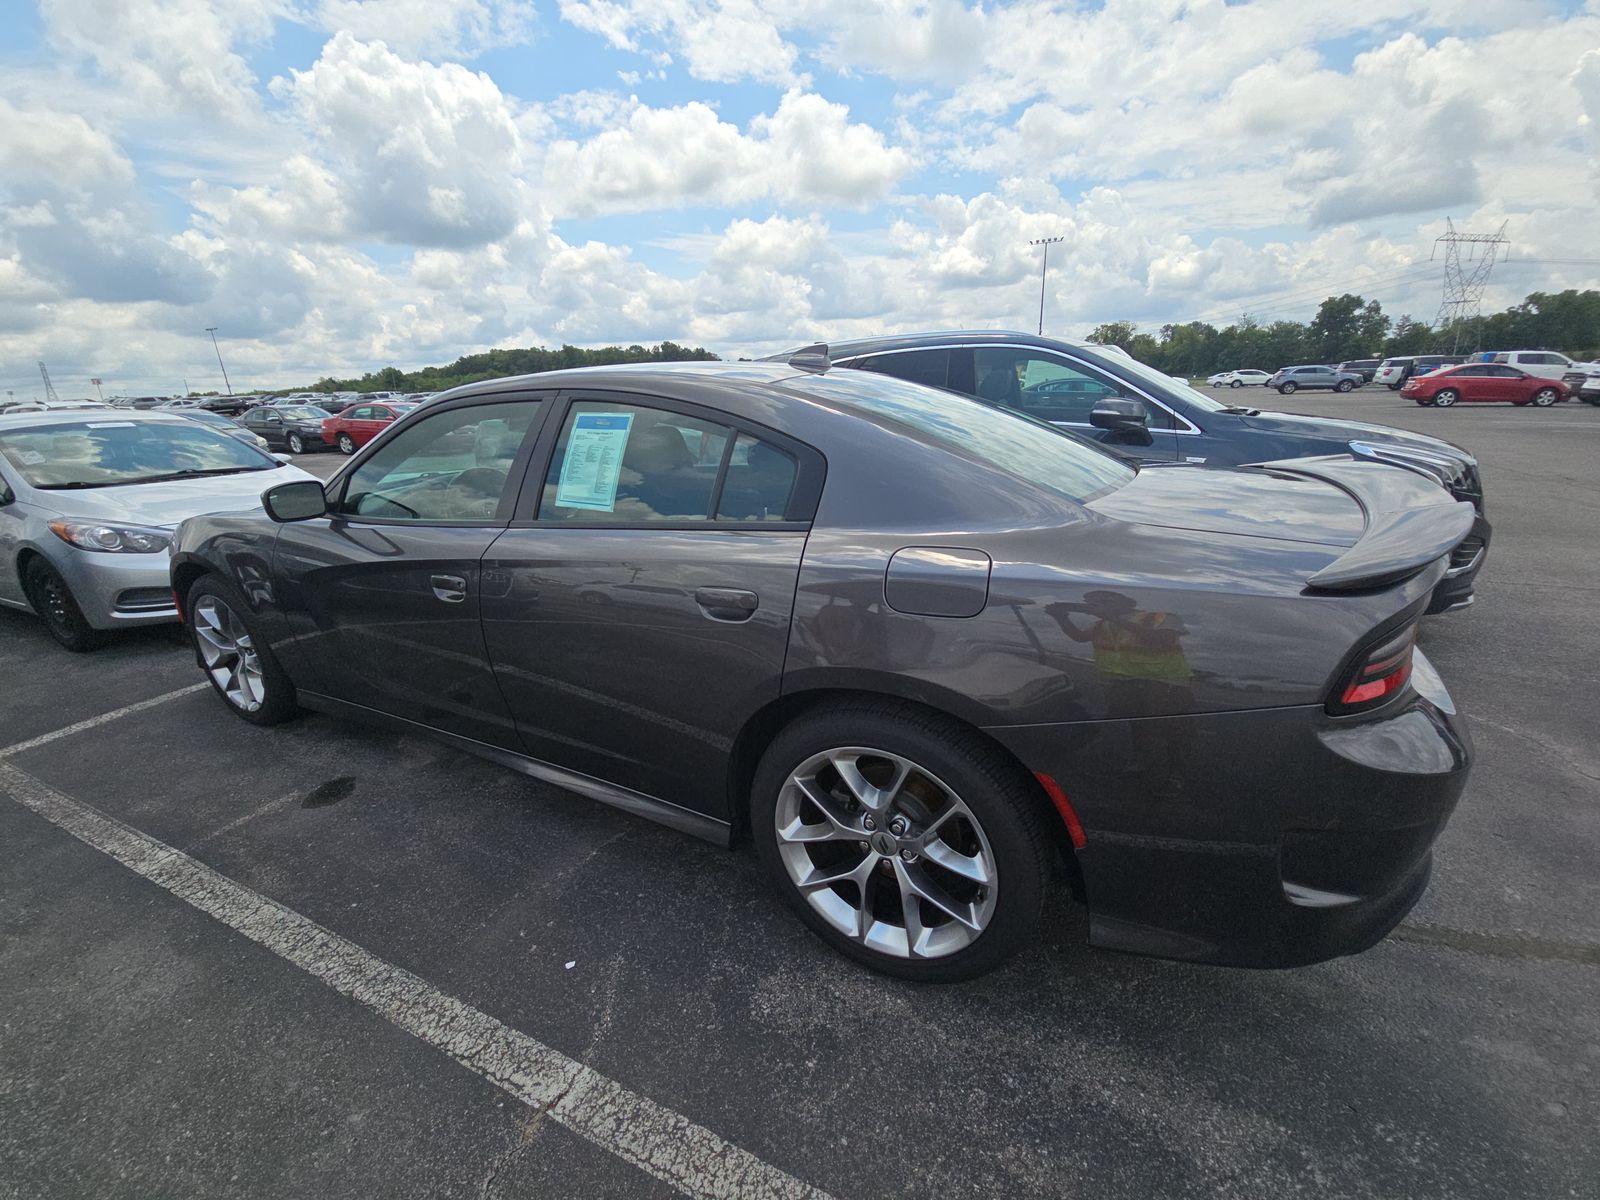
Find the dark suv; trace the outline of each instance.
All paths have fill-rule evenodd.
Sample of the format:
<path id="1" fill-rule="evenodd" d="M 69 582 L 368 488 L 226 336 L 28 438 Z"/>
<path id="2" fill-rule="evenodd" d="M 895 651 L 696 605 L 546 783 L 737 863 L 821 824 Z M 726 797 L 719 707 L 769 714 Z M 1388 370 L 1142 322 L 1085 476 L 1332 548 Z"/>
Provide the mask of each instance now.
<path id="1" fill-rule="evenodd" d="M 1382 360 L 1375 358 L 1365 358 L 1341 362 L 1338 366 L 1338 370 L 1359 375 L 1364 383 L 1372 382 Z"/>
<path id="2" fill-rule="evenodd" d="M 1389 427 L 1226 405 L 1139 362 L 1117 347 L 1063 341 L 1006 331 L 953 331 L 888 336 L 829 344 L 826 352 L 833 365 L 869 370 L 962 393 L 989 404 L 1012 409 L 1147 462 L 1200 464 L 1223 467 L 1309 456 L 1348 455 L 1391 463 L 1433 478 L 1458 498 L 1472 502 L 1479 515 L 1472 529 L 1452 554 L 1449 572 L 1436 589 L 1427 611 L 1435 613 L 1472 603 L 1474 579 L 1485 557 L 1492 530 L 1485 517 L 1479 465 L 1471 453 L 1443 440 Z"/>

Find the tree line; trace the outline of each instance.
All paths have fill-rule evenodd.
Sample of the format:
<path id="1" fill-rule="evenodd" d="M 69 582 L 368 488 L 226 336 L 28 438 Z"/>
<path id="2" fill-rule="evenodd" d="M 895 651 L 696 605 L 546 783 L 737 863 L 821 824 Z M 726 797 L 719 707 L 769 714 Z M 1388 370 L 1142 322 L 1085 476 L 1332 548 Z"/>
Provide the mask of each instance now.
<path id="1" fill-rule="evenodd" d="M 1249 368 L 1273 370 L 1284 366 L 1431 353 L 1468 353 L 1480 350 L 1554 349 L 1584 361 L 1600 355 L 1600 290 L 1567 290 L 1557 293 L 1531 292 L 1522 303 L 1492 315 L 1434 328 L 1405 314 L 1391 321 L 1378 302 L 1350 293 L 1326 298 L 1309 323 L 1281 320 L 1265 324 L 1248 315 L 1222 329 L 1201 321 L 1163 325 L 1158 334 L 1139 333 L 1131 322 L 1112 322 L 1096 326 L 1089 341 L 1120 346 L 1137 359 L 1169 374 L 1195 378 L 1226 370 Z"/>
<path id="2" fill-rule="evenodd" d="M 475 381 L 586 366 L 642 363 L 716 360 L 718 356 L 703 348 L 688 348 L 666 340 L 655 346 L 630 345 L 588 349 L 565 344 L 555 351 L 542 347 L 494 350 L 463 356 L 445 366 L 425 367 L 410 372 L 391 366 L 350 379 L 322 378 L 308 390 L 323 392 L 434 392 Z"/>

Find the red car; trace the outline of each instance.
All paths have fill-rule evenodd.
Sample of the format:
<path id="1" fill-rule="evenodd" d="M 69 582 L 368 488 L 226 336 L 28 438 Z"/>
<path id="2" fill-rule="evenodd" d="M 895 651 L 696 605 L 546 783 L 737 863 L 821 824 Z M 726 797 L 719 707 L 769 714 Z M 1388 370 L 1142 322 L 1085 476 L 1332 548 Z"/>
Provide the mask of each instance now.
<path id="1" fill-rule="evenodd" d="M 343 410 L 334 416 L 324 419 L 321 426 L 321 435 L 324 442 L 337 448 L 346 455 L 354 454 L 357 449 L 372 439 L 389 424 L 416 406 L 412 404 L 386 402 L 354 405 Z"/>
<path id="2" fill-rule="evenodd" d="M 1546 407 L 1568 398 L 1565 385 L 1545 377 L 1531 375 L 1514 367 L 1489 363 L 1469 363 L 1445 368 L 1408 379 L 1401 389 L 1401 394 L 1424 406 L 1449 407 L 1459 402 L 1507 402 L 1520 406 L 1531 404 Z"/>

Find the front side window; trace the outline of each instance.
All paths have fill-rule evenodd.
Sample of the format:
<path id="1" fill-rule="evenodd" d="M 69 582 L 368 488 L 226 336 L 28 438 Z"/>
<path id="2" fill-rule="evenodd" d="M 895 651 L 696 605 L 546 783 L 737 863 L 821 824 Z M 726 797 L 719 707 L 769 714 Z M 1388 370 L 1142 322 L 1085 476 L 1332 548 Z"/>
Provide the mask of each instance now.
<path id="1" fill-rule="evenodd" d="M 1022 348 L 985 347 L 975 350 L 975 395 L 989 403 L 1021 412 L 1039 421 L 1089 426 L 1091 413 L 1099 400 L 1124 394 L 1124 389 L 1113 380 L 1052 356 Z M 1146 409 L 1151 429 L 1173 429 L 1174 418 L 1164 409 L 1140 398 Z"/>
<path id="2" fill-rule="evenodd" d="M 0 452 L 29 484 L 40 489 L 99 488 L 275 469 L 279 464 L 243 440 L 214 431 L 200 423 L 186 420 L 172 422 L 103 420 L 8 430 L 0 435 Z"/>
<path id="3" fill-rule="evenodd" d="M 539 516 L 544 520 L 627 525 L 710 520 L 713 493 L 732 431 L 729 427 L 686 415 L 642 405 L 579 400 L 570 406 L 548 471 Z"/>
<path id="4" fill-rule="evenodd" d="M 473 522 L 497 519 L 514 498 L 517 478 L 514 468 L 517 455 L 537 417 L 541 402 L 535 399 L 511 402 L 474 405 L 442 411 L 397 433 L 350 475 L 339 510 L 343 515 L 393 521 Z"/>

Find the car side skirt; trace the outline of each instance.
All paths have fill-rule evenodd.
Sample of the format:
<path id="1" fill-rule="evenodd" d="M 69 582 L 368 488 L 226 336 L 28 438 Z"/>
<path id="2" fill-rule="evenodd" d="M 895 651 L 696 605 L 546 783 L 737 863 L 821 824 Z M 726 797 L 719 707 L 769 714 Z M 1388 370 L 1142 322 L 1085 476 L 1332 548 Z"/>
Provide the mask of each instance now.
<path id="1" fill-rule="evenodd" d="M 354 703 L 303 690 L 296 693 L 301 706 L 320 712 L 421 735 L 564 789 L 724 847 L 731 845 L 731 823 L 682 808 L 666 801 L 551 764 L 508 749 L 447 732 Z"/>

